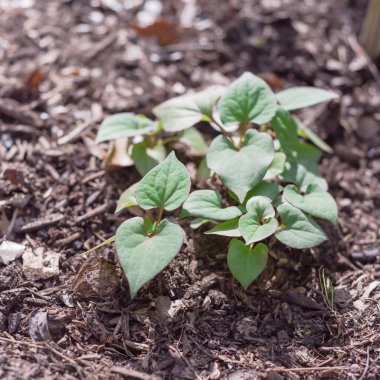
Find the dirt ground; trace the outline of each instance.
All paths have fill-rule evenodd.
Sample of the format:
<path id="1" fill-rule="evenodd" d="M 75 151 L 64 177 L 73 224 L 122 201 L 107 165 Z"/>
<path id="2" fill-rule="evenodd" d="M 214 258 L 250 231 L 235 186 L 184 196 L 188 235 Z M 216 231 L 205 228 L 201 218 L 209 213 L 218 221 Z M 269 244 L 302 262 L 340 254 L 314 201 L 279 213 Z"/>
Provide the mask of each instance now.
<path id="1" fill-rule="evenodd" d="M 0 199 L 2 211 L 0 226 L 7 225 L 7 239 L 59 255 L 59 273 L 45 280 L 24 275 L 22 257 L 0 267 L 0 379 L 269 379 L 380 379 L 380 77 L 375 65 L 367 60 L 356 40 L 365 9 L 365 1 L 238 0 L 136 1 L 107 0 L 8 0 L 0 1 Z M 227 84 L 244 71 L 251 71 L 267 80 L 276 91 L 294 85 L 312 85 L 331 89 L 341 95 L 339 101 L 305 110 L 299 116 L 328 142 L 335 152 L 324 156 L 320 166 L 339 205 L 340 229 L 329 231 L 330 241 L 312 252 L 295 252 L 278 245 L 267 271 L 246 293 L 235 283 L 226 267 L 226 240 L 207 237 L 190 231 L 188 240 L 174 262 L 131 301 L 111 246 L 104 248 L 87 261 L 79 254 L 114 234 L 119 223 L 129 215 L 113 215 L 119 194 L 139 177 L 134 169 L 126 168 L 111 172 L 104 171 L 105 144 L 99 147 L 93 142 L 99 124 L 107 114 L 123 111 L 150 113 L 153 106 L 170 97 L 211 84 Z M 332 311 L 325 304 L 319 274 L 322 267 L 335 286 L 335 301 Z M 140 25 L 158 17 L 164 20 L 145 28 Z"/>

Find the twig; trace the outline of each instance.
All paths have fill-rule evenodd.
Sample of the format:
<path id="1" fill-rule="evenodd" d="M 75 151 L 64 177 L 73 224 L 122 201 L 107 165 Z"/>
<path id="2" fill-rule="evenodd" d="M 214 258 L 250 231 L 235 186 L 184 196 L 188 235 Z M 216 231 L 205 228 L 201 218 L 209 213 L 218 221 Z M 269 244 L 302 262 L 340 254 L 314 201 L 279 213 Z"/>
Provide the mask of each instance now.
<path id="1" fill-rule="evenodd" d="M 20 233 L 24 233 L 34 231 L 57 224 L 65 218 L 63 214 L 51 214 L 43 218 L 33 221 L 15 229 L 15 232 Z"/>
<path id="2" fill-rule="evenodd" d="M 351 47 L 356 54 L 364 59 L 366 63 L 368 68 L 378 85 L 379 87 L 380 85 L 380 74 L 375 64 L 374 63 L 359 43 L 357 39 L 354 35 L 350 35 L 349 37 L 348 35 L 348 41 Z"/>
<path id="3" fill-rule="evenodd" d="M 367 346 L 367 354 L 366 365 L 364 370 L 362 374 L 358 380 L 362 380 L 364 379 L 369 367 L 370 357 L 369 352 L 370 348 L 371 347 Z"/>
<path id="4" fill-rule="evenodd" d="M 337 366 L 335 367 L 303 367 L 305 368 L 299 367 L 291 368 L 277 367 L 268 369 L 268 371 L 277 372 L 293 372 L 291 371 L 297 372 L 301 372 L 306 371 L 304 372 L 313 371 L 325 371 L 330 370 L 330 371 L 334 370 L 338 371 L 343 370 L 349 370 L 349 367 Z"/>
<path id="5" fill-rule="evenodd" d="M 97 207 L 78 217 L 75 220 L 76 223 L 80 223 L 85 220 L 92 218 L 96 216 L 105 213 L 108 209 L 110 204 L 106 203 L 102 205 Z"/>
<path id="6" fill-rule="evenodd" d="M 72 142 L 78 139 L 82 136 L 84 131 L 94 124 L 94 123 L 95 122 L 91 121 L 90 122 L 86 122 L 81 124 L 77 126 L 66 134 L 58 139 L 58 145 L 64 145 Z"/>

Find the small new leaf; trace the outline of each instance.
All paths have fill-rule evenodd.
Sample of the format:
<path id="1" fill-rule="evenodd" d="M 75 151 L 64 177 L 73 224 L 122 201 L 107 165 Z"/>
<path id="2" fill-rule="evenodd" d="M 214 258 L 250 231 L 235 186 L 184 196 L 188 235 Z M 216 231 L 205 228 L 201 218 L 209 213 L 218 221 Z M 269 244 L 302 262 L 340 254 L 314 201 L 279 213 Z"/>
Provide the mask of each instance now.
<path id="1" fill-rule="evenodd" d="M 224 236 L 231 237 L 240 237 L 241 235 L 239 228 L 239 218 L 238 218 L 231 220 L 220 223 L 215 226 L 211 229 L 205 232 L 205 234 L 211 234 Z"/>
<path id="2" fill-rule="evenodd" d="M 209 168 L 215 172 L 220 178 L 223 184 L 236 194 L 242 203 L 247 193 L 247 192 L 259 183 L 264 177 L 274 157 L 274 150 L 272 138 L 266 133 L 249 130 L 246 135 L 242 146 L 239 150 L 224 136 L 220 135 L 214 139 L 209 149 L 206 157 Z"/>
<path id="3" fill-rule="evenodd" d="M 228 249 L 227 263 L 230 270 L 234 277 L 243 287 L 246 290 L 251 284 L 263 271 L 267 265 L 268 257 L 268 249 L 266 245 L 262 243 L 257 244 L 254 248 L 247 246 L 240 240 L 233 238 L 230 243 Z"/>
<path id="4" fill-rule="evenodd" d="M 289 204 L 282 204 L 277 209 L 281 218 L 282 228 L 275 233 L 275 235 L 278 240 L 292 248 L 303 249 L 311 248 L 316 246 L 327 240 L 327 238 L 325 234 L 318 224 L 310 217 L 297 208 L 292 206 Z"/>
<path id="5" fill-rule="evenodd" d="M 270 180 L 275 178 L 279 175 L 284 171 L 286 159 L 286 155 L 284 153 L 280 152 L 276 152 L 273 160 L 264 178 L 264 180 Z"/>
<path id="6" fill-rule="evenodd" d="M 123 270 L 127 278 L 130 289 L 131 297 L 134 298 L 140 288 L 147 282 L 164 269 L 179 251 L 183 243 L 184 237 L 184 232 L 181 227 L 167 220 L 162 221 L 157 233 L 152 236 L 147 236 L 143 218 L 135 217 L 122 223 L 117 230 L 116 235 L 116 247 L 118 256 Z"/>
<path id="7" fill-rule="evenodd" d="M 247 245 L 255 242 L 260 241 L 268 237 L 274 233 L 278 226 L 278 221 L 274 218 L 275 212 L 270 200 L 266 197 L 261 196 L 253 197 L 246 204 L 247 213 L 240 218 L 239 223 L 239 229 Z"/>
<path id="8" fill-rule="evenodd" d="M 144 209 L 159 208 L 171 211 L 181 206 L 189 194 L 191 184 L 189 174 L 186 168 L 176 157 L 173 151 L 165 160 L 147 173 L 140 181 L 136 191 L 136 198 L 140 207 Z"/>
<path id="9" fill-rule="evenodd" d="M 280 92 L 276 94 L 277 99 L 283 108 L 289 111 L 295 110 L 306 107 L 329 101 L 338 97 L 338 95 L 332 92 L 317 88 L 311 87 L 295 87 Z"/>
<path id="10" fill-rule="evenodd" d="M 247 124 L 249 121 L 260 125 L 269 122 L 275 114 L 277 107 L 276 99 L 273 93 L 267 83 L 258 77 L 248 72 L 246 72 L 231 84 L 224 95 L 220 98 L 219 107 L 220 118 L 224 124 L 237 123 Z"/>
<path id="11" fill-rule="evenodd" d="M 338 218 L 338 211 L 336 203 L 332 196 L 317 185 L 312 184 L 307 186 L 305 194 L 300 194 L 296 186 L 291 185 L 286 186 L 284 190 L 284 199 L 292 205 L 297 208 L 315 217 L 328 220 L 333 224 L 337 226 Z"/>
<path id="12" fill-rule="evenodd" d="M 224 221 L 232 219 L 237 217 L 241 215 L 241 212 L 238 207 L 234 206 L 227 207 L 225 208 L 221 208 L 221 204 L 222 198 L 220 194 L 212 190 L 199 190 L 191 193 L 183 205 L 183 209 L 189 217 L 190 216 L 220 221 Z"/>
<path id="13" fill-rule="evenodd" d="M 138 205 L 135 195 L 135 193 L 138 183 L 135 183 L 122 193 L 117 203 L 115 213 L 117 213 L 124 209 L 134 206 Z"/>
<path id="14" fill-rule="evenodd" d="M 104 120 L 100 127 L 96 138 L 96 142 L 100 142 L 109 140 L 118 139 L 124 137 L 130 137 L 147 134 L 157 129 L 157 124 L 153 121 L 149 119 L 142 115 L 137 115 L 133 113 L 119 113 L 108 117 Z"/>

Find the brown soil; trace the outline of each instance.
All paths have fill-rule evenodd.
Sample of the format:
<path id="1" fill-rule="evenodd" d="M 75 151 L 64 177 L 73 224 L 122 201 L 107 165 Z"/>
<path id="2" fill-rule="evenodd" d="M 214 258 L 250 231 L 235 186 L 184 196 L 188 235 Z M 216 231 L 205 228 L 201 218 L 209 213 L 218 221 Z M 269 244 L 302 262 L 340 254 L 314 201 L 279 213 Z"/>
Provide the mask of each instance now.
<path id="1" fill-rule="evenodd" d="M 0 13 L 0 156 L 1 160 L 0 199 L 9 201 L 2 214 L 11 222 L 7 239 L 61 253 L 59 275 L 45 280 L 29 281 L 22 271 L 22 258 L 0 268 L 0 379 L 115 379 L 124 378 L 147 379 L 367 379 L 380 379 L 380 238 L 380 105 L 379 74 L 363 55 L 356 38 L 364 12 L 365 1 L 225 1 L 163 1 L 162 22 L 147 30 L 136 27 L 136 20 L 144 17 L 142 1 L 97 0 L 93 1 L 4 1 Z M 106 248 L 85 263 L 80 253 L 111 236 L 125 216 L 112 214 L 119 193 L 139 177 L 132 168 L 106 173 L 103 168 L 104 149 L 92 142 L 100 122 L 108 114 L 120 111 L 150 112 L 154 105 L 187 89 L 227 83 L 245 70 L 261 75 L 277 90 L 292 85 L 312 85 L 329 88 L 341 94 L 340 101 L 304 111 L 301 116 L 334 148 L 334 154 L 324 156 L 321 166 L 340 208 L 340 229 L 330 231 L 331 240 L 317 250 L 301 253 L 275 247 L 276 258 L 262 277 L 245 293 L 232 279 L 225 262 L 226 241 L 191 233 L 180 255 L 131 302 L 111 247 Z M 335 285 L 334 311 L 326 307 L 319 278 L 321 266 Z M 35 3 L 31 8 L 16 8 L 17 4 Z"/>

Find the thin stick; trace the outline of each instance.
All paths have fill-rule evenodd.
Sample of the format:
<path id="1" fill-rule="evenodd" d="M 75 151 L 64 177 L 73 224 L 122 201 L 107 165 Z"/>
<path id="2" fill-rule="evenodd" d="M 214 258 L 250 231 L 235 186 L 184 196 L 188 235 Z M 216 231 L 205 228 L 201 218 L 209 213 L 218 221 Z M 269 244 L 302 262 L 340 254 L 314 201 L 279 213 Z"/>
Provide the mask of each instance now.
<path id="1" fill-rule="evenodd" d="M 370 348 L 371 347 L 367 346 L 367 354 L 366 365 L 364 370 L 362 374 L 358 380 L 362 380 L 364 379 L 369 367 L 370 357 L 369 352 Z"/>
<path id="2" fill-rule="evenodd" d="M 317 371 L 336 370 L 349 370 L 349 367 L 338 366 L 336 367 L 309 367 L 301 368 L 303 367 L 287 368 L 283 368 L 279 367 L 273 368 L 268 368 L 268 371 L 277 372 L 292 372 L 292 371 L 296 372 L 300 372 L 305 371 L 305 372 L 312 371 Z"/>

